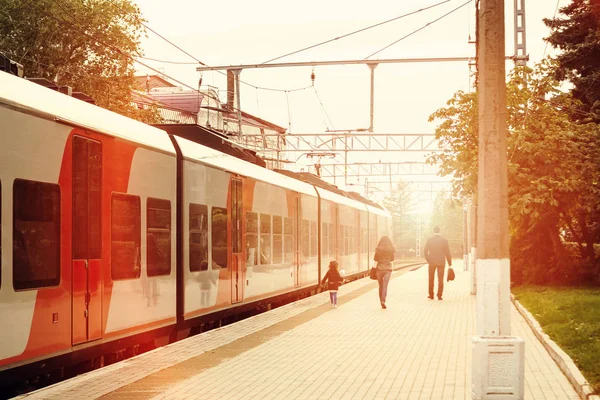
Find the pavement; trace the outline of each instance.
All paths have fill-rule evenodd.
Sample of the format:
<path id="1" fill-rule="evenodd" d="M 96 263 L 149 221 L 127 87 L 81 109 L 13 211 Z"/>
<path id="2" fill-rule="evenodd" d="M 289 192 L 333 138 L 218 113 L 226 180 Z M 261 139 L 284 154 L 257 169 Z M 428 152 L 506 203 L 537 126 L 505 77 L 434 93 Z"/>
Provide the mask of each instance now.
<path id="1" fill-rule="evenodd" d="M 325 292 L 221 328 L 216 329 L 20 397 L 30 399 L 262 399 L 471 399 L 471 378 L 472 338 L 475 332 L 475 296 L 469 295 L 468 276 L 458 259 L 454 264 L 456 280 L 445 283 L 443 301 L 427 299 L 427 267 L 395 271 L 390 282 L 386 310 L 380 308 L 376 282 L 366 278 L 341 286 L 338 295 L 338 309 L 329 306 L 329 294 Z M 512 305 L 512 334 L 525 339 L 525 398 L 563 400 L 580 398 L 521 315 Z"/>

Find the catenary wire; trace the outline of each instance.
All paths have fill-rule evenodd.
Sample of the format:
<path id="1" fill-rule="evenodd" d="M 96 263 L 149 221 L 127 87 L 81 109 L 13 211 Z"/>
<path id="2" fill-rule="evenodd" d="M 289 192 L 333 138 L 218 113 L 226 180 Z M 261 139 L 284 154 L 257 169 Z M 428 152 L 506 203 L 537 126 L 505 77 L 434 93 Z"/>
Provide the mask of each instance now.
<path id="1" fill-rule="evenodd" d="M 327 119 L 331 125 L 332 128 L 335 129 L 334 125 L 318 93 L 316 87 L 313 86 L 314 92 L 316 96 Z"/>
<path id="2" fill-rule="evenodd" d="M 324 41 L 289 53 L 279 56 L 263 62 L 261 64 L 266 64 L 279 59 L 295 54 L 329 43 L 364 31 L 395 21 L 400 19 L 426 10 L 440 5 L 450 1 L 451 0 L 445 0 L 443 1 L 424 8 L 405 14 L 399 16 L 367 27 L 351 32 L 347 34 Z"/>
<path id="3" fill-rule="evenodd" d="M 187 88 L 200 93 L 197 88 L 191 86 L 179 80 L 156 69 L 138 60 L 134 57 L 122 51 L 119 47 L 109 44 L 86 32 L 81 30 L 79 25 L 77 25 L 72 19 L 69 24 L 69 22 L 57 17 L 50 12 L 47 14 L 59 22 L 67 25 L 68 27 L 73 28 L 79 33 L 93 39 L 97 42 L 116 51 L 116 52 L 129 59 L 159 74 L 164 76 L 181 85 Z M 51 0 L 58 6 L 67 14 L 68 12 L 57 0 Z M 203 93 L 205 95 L 211 98 L 211 95 Z M 233 107 L 234 110 L 238 110 L 237 108 Z"/>
<path id="4" fill-rule="evenodd" d="M 468 1 L 447 13 L 434 20 L 419 28 L 406 35 L 375 52 L 371 54 L 363 59 L 366 60 L 388 48 L 405 39 L 422 30 L 440 20 L 453 13 L 471 2 L 473 0 L 468 0 Z"/>
<path id="5" fill-rule="evenodd" d="M 165 41 L 193 59 L 198 63 L 206 67 L 210 66 L 206 64 L 168 39 L 163 36 L 143 22 L 138 19 L 138 22 L 147 29 Z M 310 88 L 310 86 L 305 87 L 301 88 L 289 89 L 282 89 L 263 87 L 251 84 L 240 79 L 240 83 L 242 83 L 253 88 L 263 90 L 281 92 L 291 92 L 305 90 Z M 186 63 L 177 62 L 163 61 L 155 59 L 144 57 L 139 57 L 146 59 L 157 62 L 162 62 L 176 64 L 184 64 Z M 226 76 L 226 73 L 222 71 L 215 71 L 220 74 Z M 195 65 L 197 63 L 190 63 L 191 65 Z"/>

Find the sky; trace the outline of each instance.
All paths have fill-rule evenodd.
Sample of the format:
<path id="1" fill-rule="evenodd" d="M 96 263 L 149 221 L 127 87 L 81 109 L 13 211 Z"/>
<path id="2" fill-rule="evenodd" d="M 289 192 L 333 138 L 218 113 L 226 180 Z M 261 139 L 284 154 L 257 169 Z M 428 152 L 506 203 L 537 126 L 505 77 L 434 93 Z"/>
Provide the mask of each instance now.
<path id="1" fill-rule="evenodd" d="M 365 2 L 342 0 L 306 0 L 302 1 L 260 0 L 199 1 L 195 0 L 135 0 L 149 27 L 207 65 L 257 64 L 285 54 L 392 18 L 437 4 L 444 0 L 372 0 Z M 301 91 L 275 92 L 242 85 L 240 93 L 243 110 L 284 127 L 291 133 L 321 133 L 328 129 L 354 130 L 369 127 L 370 71 L 366 65 L 349 66 L 323 66 L 315 68 L 315 89 L 310 88 L 312 67 L 276 68 L 241 71 L 241 79 L 255 86 L 288 90 L 310 87 Z M 433 21 L 464 4 L 467 0 L 451 0 L 418 13 L 319 47 L 280 59 L 275 62 L 346 60 L 362 59 L 419 28 L 423 29 L 377 54 L 369 59 L 461 57 L 474 56 L 475 48 L 469 41 L 475 39 L 475 13 L 474 0 L 438 21 Z M 375 69 L 375 133 L 433 133 L 439 121 L 429 122 L 428 118 L 459 90 L 470 91 L 470 72 L 467 62 L 453 63 L 381 64 Z M 526 15 L 526 42 L 531 66 L 553 51 L 542 39 L 549 33 L 541 19 L 554 17 L 557 6 L 567 5 L 570 0 L 524 0 Z M 149 31 L 142 43 L 145 56 L 152 59 L 195 63 L 194 59 Z M 200 76 L 195 64 L 175 64 L 144 60 L 147 64 L 193 87 L 197 87 Z M 513 0 L 505 0 L 506 55 L 514 54 Z M 226 78 L 217 72 L 204 72 L 201 83 L 218 88 L 222 102 L 226 102 Z M 423 161 L 424 153 L 390 153 L 387 159 L 395 161 Z M 406 180 L 440 181 L 448 178 L 406 176 Z M 434 193 L 416 192 L 427 204 L 420 207 L 429 207 Z M 137 65 L 139 74 L 154 73 L 143 66 Z M 507 72 L 512 66 L 512 62 L 507 62 Z M 354 153 L 355 160 L 362 155 Z"/>

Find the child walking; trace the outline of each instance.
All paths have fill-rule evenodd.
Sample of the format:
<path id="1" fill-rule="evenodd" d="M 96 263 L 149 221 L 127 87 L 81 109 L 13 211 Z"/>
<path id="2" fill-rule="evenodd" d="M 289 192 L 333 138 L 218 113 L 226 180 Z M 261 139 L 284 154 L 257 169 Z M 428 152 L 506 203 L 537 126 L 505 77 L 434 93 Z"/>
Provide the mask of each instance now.
<path id="1" fill-rule="evenodd" d="M 343 281 L 343 279 L 338 271 L 338 263 L 335 259 L 329 262 L 329 269 L 321 282 L 322 286 L 328 280 L 328 288 L 330 295 L 330 300 L 333 308 L 337 308 L 337 292 L 340 285 Z"/>

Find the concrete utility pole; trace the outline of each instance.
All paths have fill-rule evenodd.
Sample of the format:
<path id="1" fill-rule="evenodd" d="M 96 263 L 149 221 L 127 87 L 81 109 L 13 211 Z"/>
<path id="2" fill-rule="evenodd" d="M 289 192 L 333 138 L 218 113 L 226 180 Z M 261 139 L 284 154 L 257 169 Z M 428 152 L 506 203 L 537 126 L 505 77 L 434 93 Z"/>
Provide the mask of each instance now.
<path id="1" fill-rule="evenodd" d="M 505 62 L 505 31 L 504 0 L 482 0 L 478 17 L 479 64 L 480 68 L 478 94 L 479 110 L 478 201 L 477 236 L 477 312 L 476 335 L 473 339 L 473 361 L 472 365 L 473 399 L 524 399 L 524 340 L 510 336 L 510 269 L 508 223 L 508 190 Z"/>
<path id="2" fill-rule="evenodd" d="M 462 207 L 463 205 L 463 265 L 463 270 L 468 272 L 469 268 L 469 255 L 470 247 L 469 242 L 470 238 L 469 229 L 469 220 L 468 215 L 470 203 L 468 199 L 464 197 Z"/>
<path id="3" fill-rule="evenodd" d="M 376 63 L 370 63 L 366 65 L 368 65 L 371 71 L 370 92 L 370 124 L 368 130 L 368 131 L 372 133 L 374 129 L 374 76 L 375 68 L 376 68 L 378 64 Z"/>
<path id="4" fill-rule="evenodd" d="M 476 254 L 477 232 L 477 207 L 472 198 L 470 204 L 468 216 L 469 221 L 470 255 L 469 275 L 470 279 L 469 284 L 470 290 L 470 294 L 475 295 L 477 294 L 476 279 Z"/>

